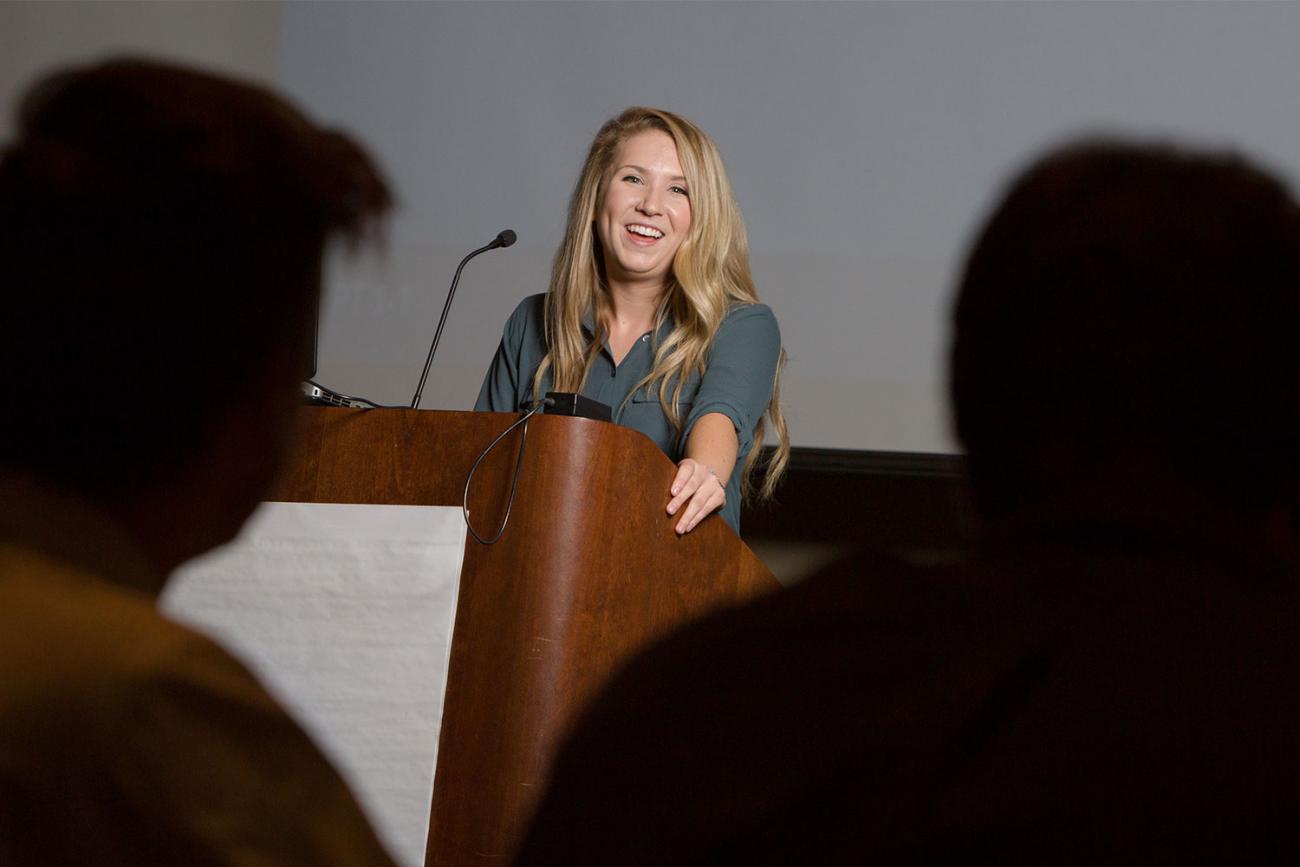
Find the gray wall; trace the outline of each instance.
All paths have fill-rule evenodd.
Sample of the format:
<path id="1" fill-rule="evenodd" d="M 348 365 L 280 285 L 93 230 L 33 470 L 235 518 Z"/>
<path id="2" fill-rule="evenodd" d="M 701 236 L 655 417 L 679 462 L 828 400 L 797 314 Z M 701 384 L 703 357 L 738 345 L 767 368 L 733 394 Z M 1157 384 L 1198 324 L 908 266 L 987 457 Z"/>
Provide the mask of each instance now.
<path id="1" fill-rule="evenodd" d="M 519 231 L 519 244 L 476 260 L 465 273 L 424 406 L 464 408 L 472 402 L 505 318 L 520 296 L 543 290 L 572 184 L 589 138 L 604 119 L 631 103 L 662 105 L 694 119 L 714 136 L 724 155 L 749 226 L 759 291 L 777 312 L 791 359 L 784 388 L 794 440 L 802 446 L 950 451 L 942 393 L 945 309 L 962 248 L 1009 170 L 1045 144 L 1079 131 L 1105 129 L 1183 136 L 1247 148 L 1293 176 L 1300 170 L 1300 5 L 1223 2 L 1080 3 L 589 2 L 188 4 L 0 5 L 0 66 L 6 99 L 14 92 L 11 76 L 68 57 L 135 45 L 273 79 L 317 115 L 360 133 L 384 162 L 403 200 L 386 255 L 333 268 L 319 376 L 329 386 L 389 403 L 409 400 L 453 268 L 460 256 L 507 226 Z"/>
<path id="2" fill-rule="evenodd" d="M 280 12 L 277 4 L 214 2 L 173 3 L 169 2 L 0 2 L 0 138 L 11 135 L 13 102 L 33 79 L 59 65 L 83 62 L 108 55 L 124 52 L 179 59 L 241 77 L 271 81 L 277 69 Z"/>

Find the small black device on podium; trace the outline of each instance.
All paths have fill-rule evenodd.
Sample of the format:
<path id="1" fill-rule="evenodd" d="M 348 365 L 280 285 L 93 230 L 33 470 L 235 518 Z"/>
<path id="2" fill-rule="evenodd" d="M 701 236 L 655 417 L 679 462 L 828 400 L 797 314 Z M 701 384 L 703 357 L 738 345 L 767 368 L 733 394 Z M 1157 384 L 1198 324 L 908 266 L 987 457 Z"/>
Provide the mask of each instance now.
<path id="1" fill-rule="evenodd" d="M 555 414 L 586 418 L 608 422 L 612 421 L 612 408 L 607 405 L 576 393 L 549 392 L 544 396 L 548 399 L 543 410 L 545 414 Z"/>

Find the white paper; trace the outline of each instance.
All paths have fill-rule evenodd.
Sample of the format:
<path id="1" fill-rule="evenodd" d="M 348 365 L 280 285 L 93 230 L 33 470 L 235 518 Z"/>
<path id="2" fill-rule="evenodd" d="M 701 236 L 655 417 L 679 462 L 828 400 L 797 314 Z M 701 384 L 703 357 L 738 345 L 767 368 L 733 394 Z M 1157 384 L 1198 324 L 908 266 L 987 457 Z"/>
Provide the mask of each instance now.
<path id="1" fill-rule="evenodd" d="M 333 762 L 357 796 L 383 842 L 401 865 L 416 867 L 424 862 L 438 738 L 465 539 L 462 515 L 457 507 L 264 503 L 235 542 L 182 568 L 170 581 L 161 603 L 164 612 L 209 634 L 248 665 Z"/>

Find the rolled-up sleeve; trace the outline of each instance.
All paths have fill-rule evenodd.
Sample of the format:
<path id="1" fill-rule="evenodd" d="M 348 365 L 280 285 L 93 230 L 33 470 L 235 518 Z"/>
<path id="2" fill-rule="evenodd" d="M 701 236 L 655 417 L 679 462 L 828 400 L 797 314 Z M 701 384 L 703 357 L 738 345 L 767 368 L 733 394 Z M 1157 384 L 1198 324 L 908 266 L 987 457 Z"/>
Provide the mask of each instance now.
<path id="1" fill-rule="evenodd" d="M 696 421 L 708 413 L 720 413 L 732 419 L 739 442 L 739 456 L 745 456 L 752 446 L 754 430 L 770 403 L 781 346 L 780 332 L 774 315 L 766 305 L 750 304 L 733 308 L 724 320 L 714 341 L 707 367 L 684 427 L 683 442 L 688 438 Z"/>
<path id="2" fill-rule="evenodd" d="M 503 336 L 482 384 L 474 411 L 503 412 L 518 412 L 522 401 L 527 399 L 534 373 L 543 355 L 542 340 L 543 295 L 535 295 L 523 300 L 508 319 L 503 330 Z"/>

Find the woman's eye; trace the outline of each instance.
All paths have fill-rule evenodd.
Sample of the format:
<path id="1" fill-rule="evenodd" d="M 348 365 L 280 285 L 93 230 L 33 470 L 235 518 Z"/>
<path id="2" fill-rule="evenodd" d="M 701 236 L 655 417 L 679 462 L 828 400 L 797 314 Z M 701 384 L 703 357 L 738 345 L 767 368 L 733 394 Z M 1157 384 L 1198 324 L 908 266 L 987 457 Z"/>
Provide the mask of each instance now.
<path id="1" fill-rule="evenodd" d="M 625 175 L 622 180 L 626 182 L 640 184 L 641 180 L 638 176 L 634 175 Z"/>
<path id="2" fill-rule="evenodd" d="M 688 191 L 683 187 L 677 185 L 670 187 L 670 191 L 680 195 L 689 197 Z"/>

